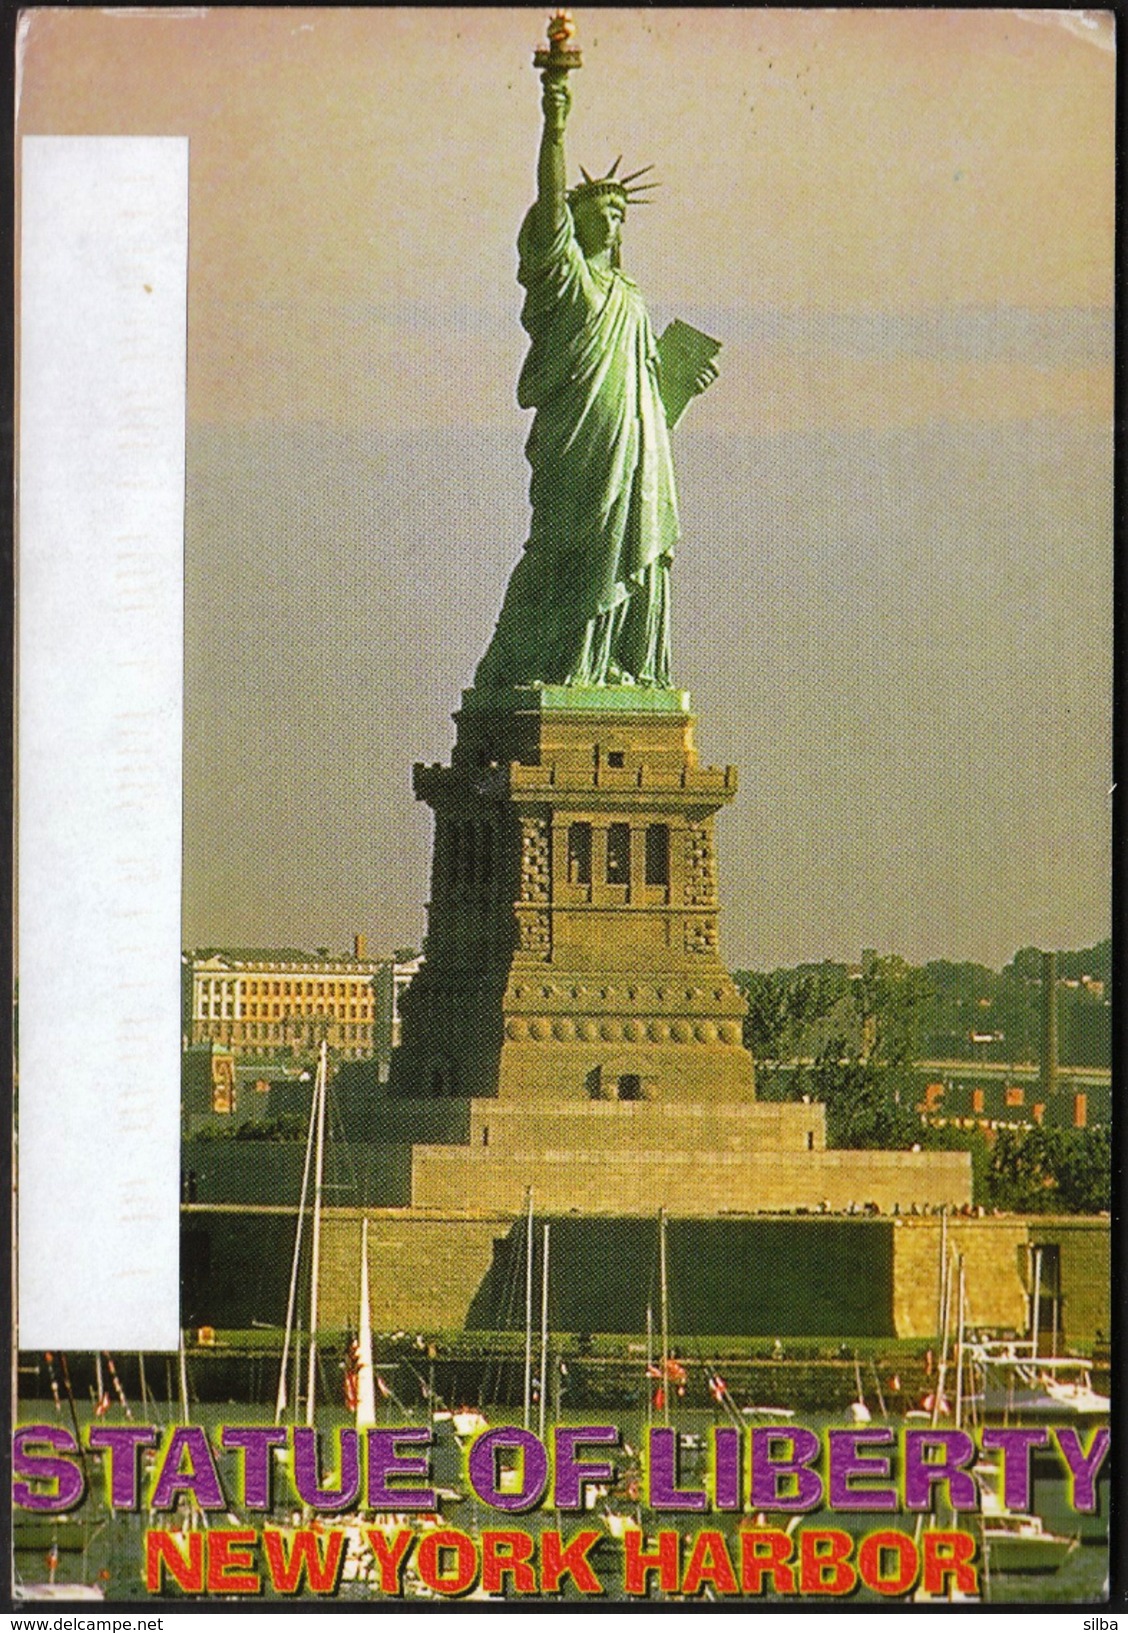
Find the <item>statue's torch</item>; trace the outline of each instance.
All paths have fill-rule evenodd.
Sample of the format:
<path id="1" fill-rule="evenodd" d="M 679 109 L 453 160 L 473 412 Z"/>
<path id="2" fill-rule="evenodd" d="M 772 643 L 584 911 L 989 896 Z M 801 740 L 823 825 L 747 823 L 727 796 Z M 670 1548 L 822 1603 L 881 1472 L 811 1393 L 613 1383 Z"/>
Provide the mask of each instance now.
<path id="1" fill-rule="evenodd" d="M 564 75 L 583 66 L 581 51 L 570 44 L 576 32 L 574 20 L 569 12 L 561 9 L 549 18 L 547 28 L 548 46 L 537 48 L 534 54 L 533 63 L 535 68 L 549 74 Z"/>

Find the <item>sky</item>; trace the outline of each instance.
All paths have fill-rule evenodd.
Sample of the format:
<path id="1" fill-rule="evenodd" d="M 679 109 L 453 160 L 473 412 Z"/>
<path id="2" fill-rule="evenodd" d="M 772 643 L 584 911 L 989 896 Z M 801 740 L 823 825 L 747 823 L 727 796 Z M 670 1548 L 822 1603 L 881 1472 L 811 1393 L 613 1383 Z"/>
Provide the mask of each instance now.
<path id="1" fill-rule="evenodd" d="M 723 956 L 735 969 L 858 956 L 859 948 L 1003 964 L 1020 945 L 1083 946 L 1108 934 L 1110 875 L 1114 45 L 1110 14 L 1048 11 L 580 10 L 568 169 L 653 166 L 662 187 L 625 224 L 624 259 L 660 329 L 676 315 L 721 338 L 720 378 L 674 433 L 683 533 L 673 577 L 674 683 L 691 691 L 703 763 L 737 765 L 741 791 L 717 820 Z M 361 930 L 375 951 L 422 941 L 428 885 L 431 813 L 411 797 L 411 764 L 450 759 L 452 715 L 486 645 L 528 522 L 515 233 L 533 194 L 540 93 L 531 62 L 546 12 L 519 9 L 38 10 L 24 16 L 18 66 L 19 133 L 188 135 L 190 141 L 183 944 L 344 946 Z"/>

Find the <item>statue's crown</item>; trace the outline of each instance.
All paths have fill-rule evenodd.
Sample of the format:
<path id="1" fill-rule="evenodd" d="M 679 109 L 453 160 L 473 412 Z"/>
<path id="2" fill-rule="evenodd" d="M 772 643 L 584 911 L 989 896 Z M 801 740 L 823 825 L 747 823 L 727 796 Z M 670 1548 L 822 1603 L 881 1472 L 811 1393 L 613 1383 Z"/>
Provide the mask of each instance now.
<path id="1" fill-rule="evenodd" d="M 569 205 L 573 207 L 580 202 L 606 196 L 615 197 L 624 208 L 633 204 L 644 204 L 652 202 L 637 195 L 658 186 L 657 182 L 644 183 L 640 186 L 631 186 L 637 179 L 653 169 L 653 165 L 648 165 L 624 177 L 618 177 L 617 172 L 622 159 L 621 154 L 604 177 L 594 178 L 581 166 L 582 182 L 570 189 L 567 196 Z"/>

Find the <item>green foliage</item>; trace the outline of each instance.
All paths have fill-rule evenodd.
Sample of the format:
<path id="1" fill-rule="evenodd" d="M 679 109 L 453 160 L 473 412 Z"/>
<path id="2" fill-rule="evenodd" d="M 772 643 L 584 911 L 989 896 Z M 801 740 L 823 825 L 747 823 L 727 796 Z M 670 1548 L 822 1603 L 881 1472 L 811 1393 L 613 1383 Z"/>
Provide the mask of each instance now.
<path id="1" fill-rule="evenodd" d="M 1109 1129 L 1064 1129 L 1035 1126 L 1022 1131 L 1000 1130 L 993 1148 L 987 1176 L 988 1197 L 993 1205 L 1015 1212 L 1094 1213 L 1109 1209 L 1111 1190 L 1111 1138 Z"/>
<path id="2" fill-rule="evenodd" d="M 888 1067 L 904 1067 L 919 1058 L 923 1039 L 933 1011 L 934 993 L 924 970 L 909 965 L 899 957 L 892 956 L 867 962 L 853 986 L 853 996 L 861 1033 L 861 1054 L 863 1059 L 872 1059 Z"/>
<path id="3" fill-rule="evenodd" d="M 1111 980 L 1111 940 L 1107 938 L 1088 948 L 1072 950 L 1057 950 L 1057 973 L 1060 980 L 1080 980 L 1083 975 L 1108 984 Z M 1024 981 L 1041 982 L 1041 949 L 1026 947 L 1019 950 L 1003 973 Z"/>
<path id="4" fill-rule="evenodd" d="M 745 1043 L 758 1061 L 788 1061 L 814 1052 L 810 1036 L 849 999 L 850 984 L 846 965 L 829 962 L 773 972 L 737 972 L 733 978 L 750 1006 L 744 1029 Z"/>
<path id="5" fill-rule="evenodd" d="M 921 1082 L 913 1069 L 947 1017 L 954 1046 L 970 1030 L 991 1027 L 1032 1043 L 1029 1053 L 1036 1056 L 1039 1026 L 1041 962 L 1033 985 L 1020 971 L 1034 966 L 1022 953 L 1001 975 L 977 965 L 939 961 L 917 969 L 898 957 L 868 958 L 860 972 L 829 964 L 767 974 L 745 973 L 737 978 L 750 1006 L 745 1039 L 758 1060 L 778 1063 L 759 1073 L 758 1091 L 762 1099 L 799 1099 L 804 1093 L 826 1105 L 828 1145 L 842 1149 L 960 1149 L 972 1154 L 974 1202 L 1013 1211 L 1095 1212 L 1109 1205 L 1111 1153 L 1108 1129 L 1067 1129 L 1037 1126 L 1025 1131 L 1001 1130 L 992 1145 L 980 1129 L 925 1126 L 917 1109 Z M 1063 1040 L 1076 1040 L 1070 1017 L 1085 1011 L 1107 1024 L 1108 1008 L 1083 987 L 1059 990 L 1059 1027 Z M 1090 953 L 1076 955 L 1096 980 L 1100 961 Z M 1084 1063 L 1084 1050 L 1073 1048 L 1064 1057 Z M 803 1054 L 819 1037 L 823 1033 L 812 1061 Z"/>
<path id="6" fill-rule="evenodd" d="M 1060 950 L 1057 959 L 1059 978 L 1079 980 L 1084 974 L 1108 984 L 1112 978 L 1112 951 L 1110 939 L 1106 939 L 1089 948 L 1078 951 Z"/>
<path id="7" fill-rule="evenodd" d="M 1111 1139 L 1108 1127 L 1072 1129 L 1035 1126 L 1022 1130 L 1000 1129 L 992 1142 L 983 1130 L 946 1125 L 938 1127 L 923 1124 L 915 1106 L 919 1086 L 909 1070 L 840 1057 L 832 1047 L 799 1079 L 805 1091 L 826 1105 L 828 1146 L 845 1149 L 884 1149 L 967 1150 L 972 1157 L 973 1203 L 1017 1213 L 1096 1213 L 1109 1208 L 1111 1189 Z"/>
<path id="8" fill-rule="evenodd" d="M 908 1149 L 921 1139 L 921 1121 L 915 1107 L 918 1091 L 911 1072 L 905 1067 L 880 1064 L 873 1059 L 846 1058 L 842 1040 L 836 1040 L 821 1053 L 810 1073 L 810 1093 L 826 1105 L 828 1145 L 833 1148 L 862 1149 Z"/>
<path id="9" fill-rule="evenodd" d="M 921 1139 L 921 1121 L 915 1107 L 920 1093 L 912 1070 L 929 1017 L 933 994 L 924 972 L 895 957 L 868 959 L 860 973 L 832 963 L 763 975 L 742 973 L 737 979 L 750 1004 L 745 1039 L 758 1060 L 796 1060 L 803 1048 L 814 1048 L 814 1063 L 793 1068 L 784 1083 L 760 1079 L 761 1098 L 798 1098 L 805 1092 L 826 1105 L 828 1141 L 832 1147 L 860 1149 L 907 1149 Z"/>
<path id="10" fill-rule="evenodd" d="M 784 1063 L 816 1059 L 835 1038 L 845 1040 L 846 1054 L 897 1065 L 911 1058 L 1005 1063 L 1038 1061 L 1041 1044 L 1041 952 L 1026 947 L 1001 972 L 973 963 L 936 960 L 917 968 L 896 957 L 868 958 L 861 970 L 829 961 L 767 972 L 740 972 L 734 978 L 750 1004 L 744 1040 L 757 1060 Z M 1058 953 L 1059 1058 L 1068 1065 L 1105 1067 L 1110 1064 L 1110 942 L 1087 949 Z M 1093 990 L 1093 982 L 1105 982 L 1105 990 Z"/>
<path id="11" fill-rule="evenodd" d="M 225 1123 L 204 1124 L 196 1133 L 196 1138 L 211 1140 L 270 1141 L 290 1141 L 303 1139 L 307 1131 L 307 1119 L 302 1113 L 285 1113 L 275 1118 L 242 1122 L 235 1126 Z"/>
<path id="12" fill-rule="evenodd" d="M 1075 1130 L 1061 1129 L 1051 1131 L 1058 1141 L 1054 1169 L 1063 1206 L 1069 1211 L 1086 1213 L 1106 1211 L 1111 1207 L 1112 1173 L 1112 1149 L 1111 1128 L 1107 1126 Z"/>
<path id="13" fill-rule="evenodd" d="M 922 1083 L 913 1066 L 922 1058 L 1037 1060 L 1040 1046 L 1041 952 L 1027 947 L 1000 973 L 976 964 L 939 960 L 917 969 L 898 957 L 867 957 L 861 971 L 829 962 L 767 973 L 741 972 L 735 977 L 750 1006 L 744 1038 L 760 1065 L 756 1091 L 763 1100 L 798 1100 L 805 1094 L 826 1105 L 828 1143 L 831 1148 L 968 1150 L 972 1157 L 974 1203 L 1016 1212 L 1098 1212 L 1110 1206 L 1111 1144 L 1108 1128 L 1069 1129 L 1045 1126 L 999 1131 L 992 1143 L 981 1129 L 925 1125 L 917 1109 Z M 1108 1064 L 1110 1007 L 1103 993 L 1060 983 L 1109 980 L 1110 943 L 1058 956 L 1059 1050 L 1063 1061 L 1080 1066 Z M 972 1032 L 1003 1034 L 995 1045 L 971 1045 Z"/>
<path id="14" fill-rule="evenodd" d="M 1019 980 L 1035 982 L 1040 981 L 1042 952 L 1039 948 L 1029 946 L 1017 950 L 1008 969 Z"/>
<path id="15" fill-rule="evenodd" d="M 920 1144 L 924 1150 L 969 1151 L 972 1162 L 972 1200 L 974 1205 L 990 1206 L 994 1200 L 990 1180 L 992 1150 L 984 1131 L 978 1128 L 962 1128 L 949 1123 L 942 1126 L 925 1125 L 920 1134 Z"/>

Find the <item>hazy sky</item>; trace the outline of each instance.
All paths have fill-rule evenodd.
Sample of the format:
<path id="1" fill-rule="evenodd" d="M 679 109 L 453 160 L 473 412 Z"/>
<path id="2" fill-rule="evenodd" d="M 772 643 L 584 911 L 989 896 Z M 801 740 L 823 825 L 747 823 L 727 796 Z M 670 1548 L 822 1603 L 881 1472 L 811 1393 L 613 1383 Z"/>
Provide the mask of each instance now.
<path id="1" fill-rule="evenodd" d="M 856 955 L 860 947 L 1003 963 L 1020 944 L 1081 945 L 1109 932 L 1114 48 L 1109 14 L 1005 11 L 580 11 L 569 169 L 654 163 L 663 187 L 627 221 L 624 258 L 660 326 L 680 315 L 722 339 L 721 378 L 678 427 L 675 445 L 684 536 L 674 571 L 674 681 L 692 692 L 703 760 L 738 765 L 742 790 L 718 822 L 725 957 L 738 968 Z M 421 939 L 431 818 L 411 797 L 411 763 L 449 758 L 452 712 L 486 643 L 527 527 L 526 421 L 513 396 L 523 352 L 513 240 L 531 198 L 540 107 L 530 51 L 543 36 L 543 10 L 33 11 L 21 37 L 21 133 L 186 134 L 191 138 L 184 943 L 341 945 L 362 929 L 378 949 Z"/>

